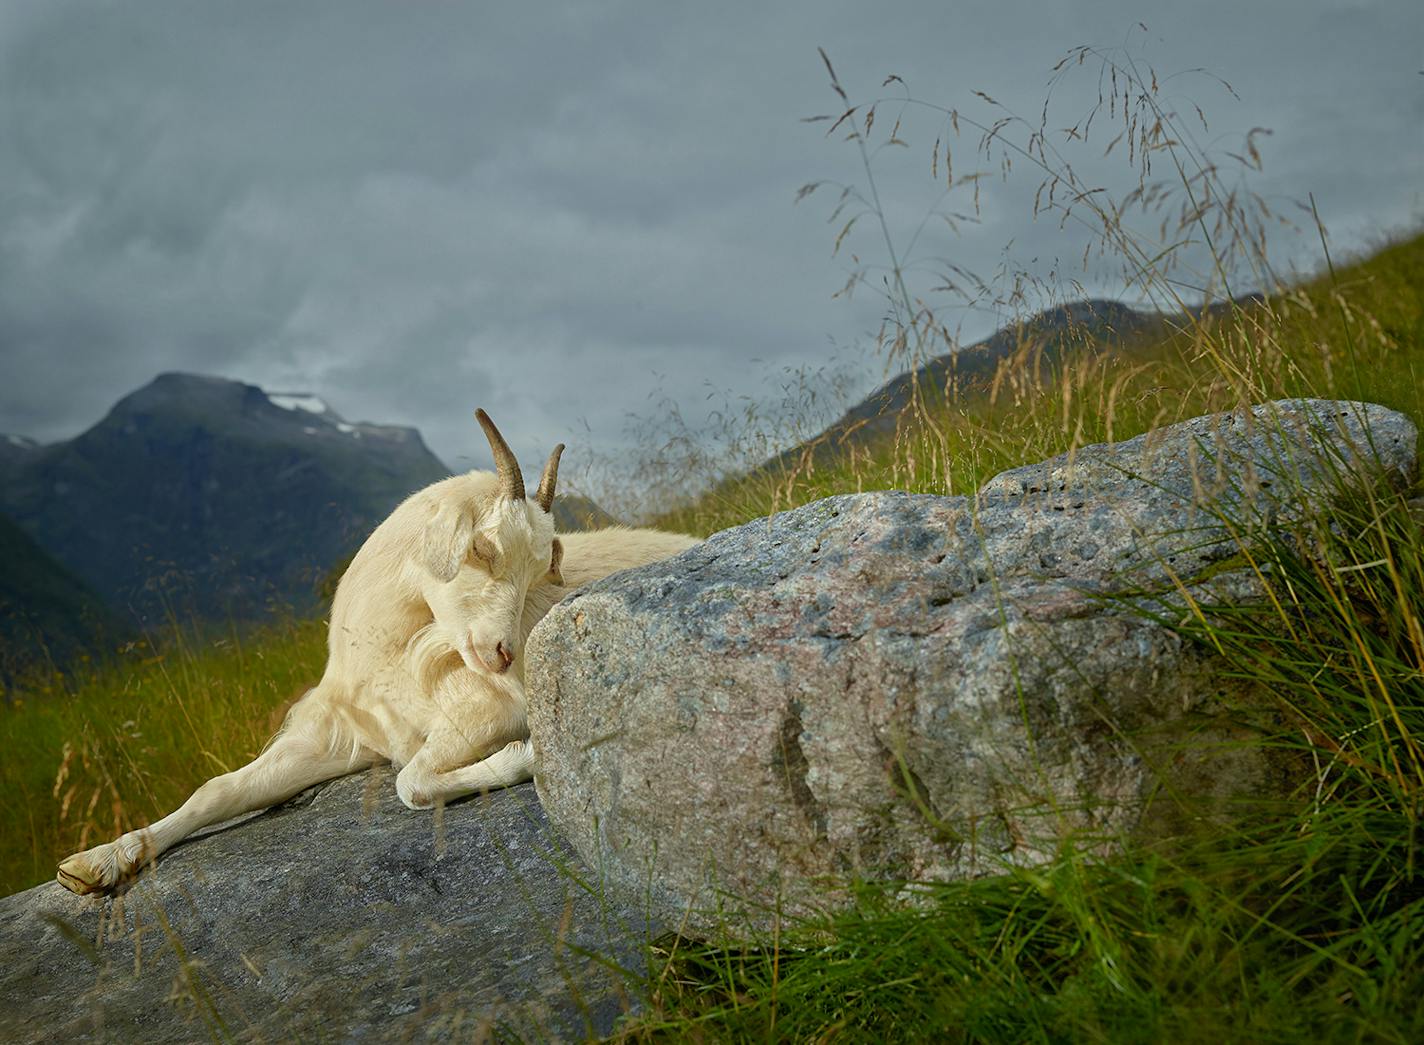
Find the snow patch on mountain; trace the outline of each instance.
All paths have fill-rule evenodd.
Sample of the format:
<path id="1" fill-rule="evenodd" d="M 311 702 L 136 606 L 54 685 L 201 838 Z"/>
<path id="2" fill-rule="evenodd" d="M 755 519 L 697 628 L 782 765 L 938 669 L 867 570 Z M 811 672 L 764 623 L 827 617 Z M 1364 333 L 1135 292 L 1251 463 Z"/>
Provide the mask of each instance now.
<path id="1" fill-rule="evenodd" d="M 272 392 L 263 390 L 272 404 L 285 410 L 309 414 L 333 427 L 339 432 L 357 439 L 362 437 L 362 428 L 371 426 L 353 424 L 346 421 L 338 414 L 319 396 L 304 392 Z M 303 431 L 309 435 L 316 435 L 318 430 L 312 427 L 304 427 Z"/>
<path id="2" fill-rule="evenodd" d="M 267 396 L 270 402 L 283 409 L 294 411 L 299 410 L 322 416 L 329 415 L 333 413 L 327 403 L 319 397 L 308 393 L 294 393 L 266 392 Z"/>

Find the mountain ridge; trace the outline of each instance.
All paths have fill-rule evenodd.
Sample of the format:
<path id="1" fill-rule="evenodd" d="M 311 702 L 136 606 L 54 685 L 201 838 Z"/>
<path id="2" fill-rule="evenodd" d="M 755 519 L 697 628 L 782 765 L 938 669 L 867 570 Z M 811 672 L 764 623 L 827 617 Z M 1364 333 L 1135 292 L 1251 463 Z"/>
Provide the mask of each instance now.
<path id="1" fill-rule="evenodd" d="M 894 430 L 899 416 L 910 403 L 916 386 L 930 396 L 944 395 L 947 389 L 988 388 L 1004 362 L 1027 347 L 1041 348 L 1047 361 L 1055 361 L 1076 348 L 1090 346 L 1102 348 L 1164 321 L 1165 317 L 1158 313 L 1142 311 L 1112 299 L 1088 298 L 1045 309 L 1027 318 L 1009 323 L 978 342 L 931 358 L 890 378 L 846 411 L 819 434 L 772 457 L 760 470 L 793 469 L 809 455 L 818 461 L 844 451 L 848 445 L 860 447 Z"/>

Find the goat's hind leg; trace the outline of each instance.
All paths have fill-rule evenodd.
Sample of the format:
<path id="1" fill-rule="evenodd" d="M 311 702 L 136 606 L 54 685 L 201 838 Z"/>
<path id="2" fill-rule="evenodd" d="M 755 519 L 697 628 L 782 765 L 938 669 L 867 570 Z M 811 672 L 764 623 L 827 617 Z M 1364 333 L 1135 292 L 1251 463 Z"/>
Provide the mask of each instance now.
<path id="1" fill-rule="evenodd" d="M 58 867 L 57 878 L 67 889 L 82 894 L 112 891 L 151 861 L 195 831 L 233 817 L 280 803 L 310 786 L 366 767 L 378 760 L 377 755 L 343 740 L 337 724 L 320 706 L 303 708 L 298 704 L 283 729 L 254 761 L 232 772 L 213 778 L 199 787 L 179 809 L 146 828 L 128 832 L 116 840 L 68 857 Z"/>

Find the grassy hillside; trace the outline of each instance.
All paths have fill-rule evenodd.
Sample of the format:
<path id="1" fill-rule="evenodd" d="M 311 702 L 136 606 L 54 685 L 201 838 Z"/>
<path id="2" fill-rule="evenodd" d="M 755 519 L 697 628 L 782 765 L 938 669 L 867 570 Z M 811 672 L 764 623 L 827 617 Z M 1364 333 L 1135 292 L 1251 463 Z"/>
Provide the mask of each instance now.
<path id="1" fill-rule="evenodd" d="M 1090 325 L 1066 331 L 1066 349 L 1051 351 L 1027 328 L 1018 349 L 996 363 L 992 377 L 963 382 L 952 372 L 943 385 L 921 386 L 917 400 L 895 416 L 891 430 L 864 438 L 862 427 L 842 437 L 833 432 L 749 476 L 724 483 L 694 503 L 661 513 L 658 524 L 703 534 L 835 493 L 889 488 L 938 493 L 965 493 L 999 471 L 1091 443 L 1129 438 L 1155 427 L 1240 404 L 1296 396 L 1339 397 L 1377 402 L 1418 418 L 1424 415 L 1424 293 L 1424 236 L 1415 235 L 1386 246 L 1375 255 L 1259 301 L 1214 310 L 1198 319 L 1176 316 L 1103 342 Z"/>

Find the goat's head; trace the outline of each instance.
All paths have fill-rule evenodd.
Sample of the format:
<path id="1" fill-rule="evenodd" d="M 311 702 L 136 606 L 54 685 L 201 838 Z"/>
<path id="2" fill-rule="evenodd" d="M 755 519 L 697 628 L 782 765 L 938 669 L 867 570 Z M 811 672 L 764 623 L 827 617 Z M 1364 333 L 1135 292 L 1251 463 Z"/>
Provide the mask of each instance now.
<path id="1" fill-rule="evenodd" d="M 459 653 L 469 669 L 495 675 L 506 673 L 518 654 L 524 605 L 530 588 L 539 583 L 563 584 L 560 569 L 562 547 L 554 535 L 552 508 L 562 443 L 552 451 L 533 499 L 526 497 L 522 474 L 513 453 L 487 414 L 481 409 L 476 415 L 489 441 L 497 468 L 497 485 L 479 500 L 441 500 L 435 505 L 423 536 L 424 575 L 421 586 L 439 636 Z"/>

